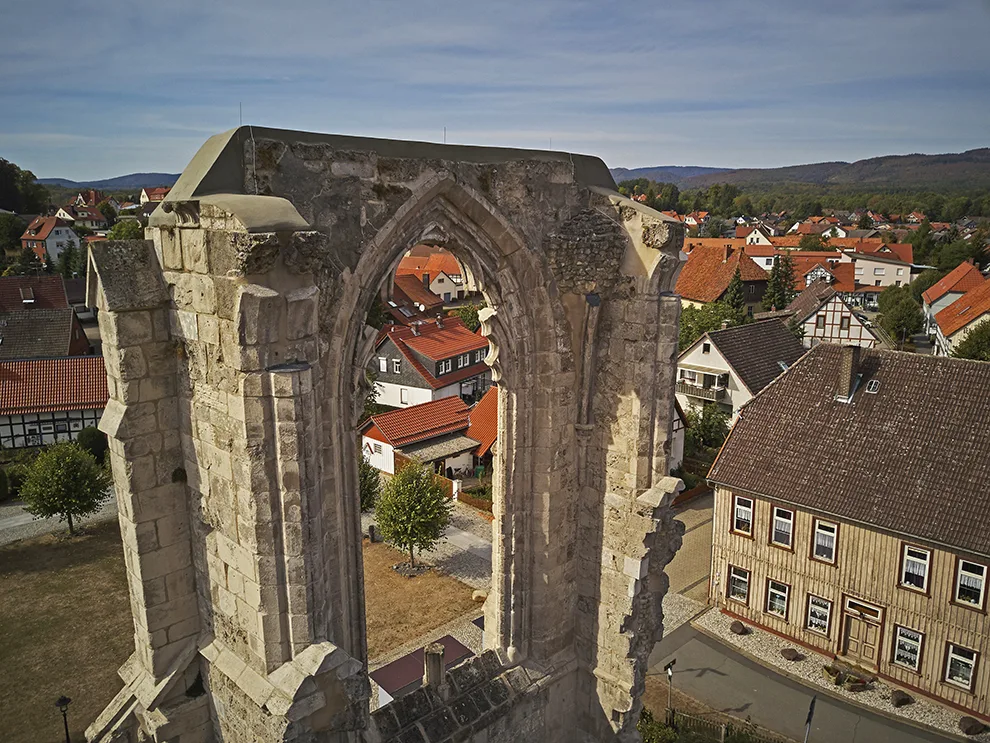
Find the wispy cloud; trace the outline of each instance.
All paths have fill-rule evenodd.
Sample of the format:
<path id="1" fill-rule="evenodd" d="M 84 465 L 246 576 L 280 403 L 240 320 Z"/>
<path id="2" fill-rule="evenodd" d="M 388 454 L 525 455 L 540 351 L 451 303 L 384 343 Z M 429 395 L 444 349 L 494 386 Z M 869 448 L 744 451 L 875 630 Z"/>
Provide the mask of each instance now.
<path id="1" fill-rule="evenodd" d="M 685 164 L 767 166 L 911 151 L 949 151 L 989 145 L 990 79 L 984 48 L 990 25 L 990 1 L 838 0 L 815 5 L 784 0 L 682 0 L 676 3 L 603 3 L 586 0 L 432 0 L 428 2 L 292 0 L 221 3 L 181 0 L 153 6 L 78 0 L 69 14 L 57 0 L 36 0 L 7 10 L 0 33 L 0 154 L 44 176 L 95 178 L 142 170 L 180 170 L 209 135 L 237 125 L 240 103 L 246 124 L 439 140 L 446 125 L 449 141 L 512 146 L 553 147 L 596 153 L 612 165 Z"/>

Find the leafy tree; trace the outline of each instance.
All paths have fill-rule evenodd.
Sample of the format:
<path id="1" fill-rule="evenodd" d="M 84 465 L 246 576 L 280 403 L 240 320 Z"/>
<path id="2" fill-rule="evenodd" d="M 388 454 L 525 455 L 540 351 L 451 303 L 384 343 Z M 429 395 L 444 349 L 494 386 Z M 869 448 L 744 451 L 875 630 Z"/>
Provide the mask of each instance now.
<path id="1" fill-rule="evenodd" d="M 454 315 L 460 318 L 468 329 L 475 333 L 480 326 L 480 320 L 478 315 L 479 311 L 484 305 L 479 306 L 472 303 L 450 310 L 450 314 Z"/>
<path id="2" fill-rule="evenodd" d="M 724 443 L 729 431 L 729 422 L 730 414 L 714 403 L 707 403 L 700 410 L 696 407 L 690 407 L 685 413 L 688 425 L 686 432 L 686 445 L 689 451 L 696 452 L 703 448 L 718 448 Z"/>
<path id="3" fill-rule="evenodd" d="M 111 226 L 117 221 L 117 212 L 109 202 L 108 200 L 104 200 L 97 205 L 97 208 Z"/>
<path id="4" fill-rule="evenodd" d="M 889 287 L 880 294 L 880 310 L 879 323 L 889 336 L 900 344 L 905 340 L 922 329 L 924 322 L 924 317 L 920 307 L 912 298 L 908 287 Z M 907 291 L 889 295 L 884 303 L 884 296 L 891 289 L 903 289 Z"/>
<path id="5" fill-rule="evenodd" d="M 44 187 L 36 182 L 36 177 L 31 171 L 23 170 L 16 165 L 0 157 L 0 208 L 17 213 L 23 213 L 36 214 L 45 211 L 49 201 L 49 193 Z"/>
<path id="6" fill-rule="evenodd" d="M 721 302 L 712 302 L 699 307 L 687 306 L 682 308 L 679 327 L 679 350 L 683 351 L 705 333 L 720 329 L 725 322 L 728 327 L 740 324 L 741 319 L 737 310 Z"/>
<path id="7" fill-rule="evenodd" d="M 369 511 L 374 509 L 377 500 L 381 489 L 381 482 L 379 472 L 362 454 L 359 459 L 360 505 L 361 511 Z"/>
<path id="8" fill-rule="evenodd" d="M 986 319 L 976 326 L 954 350 L 952 355 L 956 357 L 981 361 L 990 361 L 990 319 Z"/>
<path id="9" fill-rule="evenodd" d="M 741 277 L 741 272 L 739 267 L 737 267 L 727 288 L 721 299 L 721 302 L 738 313 L 738 319 L 740 323 L 745 312 L 745 301 L 744 286 Z"/>
<path id="10" fill-rule="evenodd" d="M 679 739 L 677 731 L 667 725 L 654 717 L 650 710 L 644 707 L 637 725 L 637 731 L 640 733 L 643 743 L 676 743 Z"/>
<path id="11" fill-rule="evenodd" d="M 28 468 L 25 479 L 20 488 L 20 497 L 26 502 L 26 510 L 37 517 L 46 518 L 58 515 L 60 521 L 67 521 L 70 534 L 74 534 L 74 518 L 94 513 L 108 497 L 111 479 L 107 470 L 99 465 L 90 453 L 86 451 L 76 442 L 63 442 L 52 445 L 40 454 Z"/>
<path id="12" fill-rule="evenodd" d="M 797 294 L 793 287 L 794 279 L 793 262 L 789 254 L 785 253 L 776 258 L 768 279 L 767 287 L 762 300 L 762 307 L 768 311 L 774 308 L 781 310 L 788 306 Z"/>
<path id="13" fill-rule="evenodd" d="M 740 195 L 735 198 L 733 202 L 733 212 L 732 216 L 748 216 L 754 214 L 755 210 L 752 201 L 748 195 Z"/>
<path id="14" fill-rule="evenodd" d="M 447 497 L 443 487 L 430 468 L 414 461 L 407 464 L 386 483 L 381 492 L 376 507 L 376 516 L 383 538 L 408 552 L 411 565 L 415 565 L 414 550 L 431 550 L 438 544 L 450 522 L 453 505 Z"/>
<path id="15" fill-rule="evenodd" d="M 911 289 L 907 286 L 892 286 L 885 287 L 880 293 L 878 300 L 879 312 L 888 312 L 905 298 L 913 300 Z"/>
<path id="16" fill-rule="evenodd" d="M 0 213 L 0 251 L 5 252 L 13 252 L 19 249 L 21 245 L 20 237 L 24 232 L 27 227 L 27 222 L 14 214 Z"/>
<path id="17" fill-rule="evenodd" d="M 44 268 L 41 261 L 33 249 L 29 248 L 23 248 L 20 252 L 15 260 L 4 272 L 4 276 L 31 275 L 37 275 L 41 273 Z"/>
<path id="18" fill-rule="evenodd" d="M 708 237 L 721 237 L 725 229 L 725 222 L 720 218 L 711 216 L 702 228 L 702 233 Z"/>
<path id="19" fill-rule="evenodd" d="M 392 323 L 393 319 L 386 310 L 384 305 L 379 296 L 376 295 L 369 310 L 365 321 L 367 325 L 380 330 L 387 324 Z"/>
<path id="20" fill-rule="evenodd" d="M 864 230 L 872 229 L 873 225 L 873 220 L 868 214 L 864 213 L 859 219 L 857 225 L 857 229 Z"/>
<path id="21" fill-rule="evenodd" d="M 127 219 L 116 223 L 108 232 L 108 238 L 112 240 L 123 240 L 144 239 L 144 229 L 137 220 Z"/>
<path id="22" fill-rule="evenodd" d="M 106 454 L 108 447 L 108 443 L 106 435 L 97 428 L 93 426 L 89 426 L 82 429 L 78 435 L 76 441 L 82 449 L 91 454 L 96 461 L 101 464 L 105 462 Z"/>
<path id="23" fill-rule="evenodd" d="M 922 294 L 943 278 L 948 272 L 937 270 L 939 269 L 928 269 L 923 271 L 911 282 L 910 287 L 912 296 L 915 301 L 920 304 L 923 298 Z"/>
<path id="24" fill-rule="evenodd" d="M 67 278 L 72 278 L 79 268 L 80 259 L 80 254 L 74 243 L 70 242 L 62 251 L 59 256 L 57 263 L 58 273 Z"/>
<path id="25" fill-rule="evenodd" d="M 818 234 L 804 234 L 800 239 L 798 245 L 798 250 L 805 251 L 821 251 L 829 249 L 829 237 Z"/>

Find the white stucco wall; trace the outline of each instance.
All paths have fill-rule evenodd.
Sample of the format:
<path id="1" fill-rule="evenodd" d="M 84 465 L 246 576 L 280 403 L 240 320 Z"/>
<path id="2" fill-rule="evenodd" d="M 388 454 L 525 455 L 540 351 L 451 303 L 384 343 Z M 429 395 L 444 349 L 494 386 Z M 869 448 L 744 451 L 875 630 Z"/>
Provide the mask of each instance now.
<path id="1" fill-rule="evenodd" d="M 723 406 L 731 406 L 733 419 L 737 416 L 738 411 L 752 396 L 737 377 L 726 360 L 721 355 L 713 343 L 709 353 L 704 353 L 703 346 L 707 339 L 702 338 L 686 351 L 678 360 L 678 369 L 677 380 L 681 380 L 680 370 L 686 365 L 710 369 L 712 374 L 729 373 L 729 380 L 725 395 L 720 402 Z M 676 398 L 684 411 L 689 407 L 701 407 L 706 401 L 677 392 Z"/>
<path id="2" fill-rule="evenodd" d="M 414 387 L 384 382 L 375 382 L 378 393 L 377 403 L 394 407 L 408 407 L 431 401 L 440 397 L 434 397 L 433 389 Z M 402 401 L 402 390 L 406 390 L 406 402 Z"/>
<path id="3" fill-rule="evenodd" d="M 362 454 L 368 462 L 381 471 L 390 474 L 394 474 L 394 450 L 392 446 L 388 444 L 362 435 Z"/>

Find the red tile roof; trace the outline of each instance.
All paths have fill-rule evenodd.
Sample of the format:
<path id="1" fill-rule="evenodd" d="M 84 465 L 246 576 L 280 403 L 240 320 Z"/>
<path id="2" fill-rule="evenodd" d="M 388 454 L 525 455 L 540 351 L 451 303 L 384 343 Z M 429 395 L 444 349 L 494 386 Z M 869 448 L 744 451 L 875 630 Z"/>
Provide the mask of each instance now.
<path id="1" fill-rule="evenodd" d="M 13 276 L 0 278 L 0 313 L 8 313 L 34 309 L 60 309 L 69 308 L 64 282 L 62 276 Z M 34 301 L 24 302 L 26 298 Z"/>
<path id="2" fill-rule="evenodd" d="M 166 187 L 155 187 L 151 188 L 145 188 L 143 190 L 148 199 L 154 201 L 159 201 L 164 199 L 170 191 L 170 188 Z"/>
<path id="3" fill-rule="evenodd" d="M 722 240 L 725 245 L 706 245 L 695 247 L 692 251 L 678 278 L 675 291 L 686 299 L 702 302 L 712 302 L 718 300 L 727 288 L 738 267 L 743 281 L 767 281 L 768 273 L 754 262 L 745 252 L 743 248 L 727 247 L 732 244 Z"/>
<path id="4" fill-rule="evenodd" d="M 820 251 L 803 251 L 790 253 L 794 269 L 794 289 L 800 292 L 806 288 L 807 284 L 805 276 L 817 266 L 825 268 L 834 278 L 830 285 L 836 292 L 845 293 L 856 291 L 855 272 L 855 262 L 838 263 L 841 253 L 836 252 L 824 253 Z"/>
<path id="5" fill-rule="evenodd" d="M 990 313 L 990 281 L 984 281 L 981 285 L 969 291 L 947 307 L 936 314 L 935 320 L 946 339 L 984 315 Z"/>
<path id="6" fill-rule="evenodd" d="M 901 260 L 906 263 L 913 263 L 913 246 L 909 243 L 896 243 L 884 244 L 881 242 L 877 244 L 872 241 L 864 241 L 856 247 L 856 252 Z"/>
<path id="7" fill-rule="evenodd" d="M 413 334 L 413 328 L 396 325 L 388 326 L 379 334 L 376 347 L 387 338 L 391 339 L 395 346 L 433 389 L 439 389 L 455 383 L 481 374 L 487 368 L 483 361 L 468 366 L 438 378 L 429 370 L 421 364 L 413 350 L 434 361 L 438 361 L 476 350 L 487 350 L 489 344 L 486 338 L 468 330 L 460 319 L 455 317 L 442 318 L 442 329 L 435 321 L 416 326 L 419 336 Z"/>
<path id="8" fill-rule="evenodd" d="M 0 414 L 6 415 L 105 408 L 108 398 L 107 378 L 103 358 L 98 356 L 77 356 L 71 357 L 7 361 L 0 361 Z"/>
<path id="9" fill-rule="evenodd" d="M 492 386 L 471 410 L 469 416 L 469 426 L 465 435 L 481 443 L 475 452 L 476 456 L 482 456 L 488 452 L 496 440 L 498 431 L 498 387 Z"/>
<path id="10" fill-rule="evenodd" d="M 396 276 L 413 275 L 422 280 L 422 274 L 428 274 L 431 282 L 442 272 L 449 276 L 460 276 L 463 272 L 456 258 L 448 251 L 440 249 L 425 256 L 414 252 L 402 258 L 396 271 Z"/>
<path id="11" fill-rule="evenodd" d="M 466 430 L 469 425 L 469 408 L 458 395 L 373 416 L 364 424 L 367 428 L 364 435 L 397 447 L 419 442 L 447 434 Z"/>
<path id="12" fill-rule="evenodd" d="M 923 298 L 926 303 L 931 305 L 950 292 L 958 292 L 965 293 L 982 285 L 986 281 L 976 266 L 971 262 L 964 262 L 957 267 L 923 293 Z"/>
<path id="13" fill-rule="evenodd" d="M 20 238 L 22 241 L 27 240 L 34 240 L 43 241 L 47 239 L 52 231 L 56 226 L 63 227 L 70 227 L 69 223 L 64 220 L 53 217 L 46 217 L 38 216 L 28 226 Z"/>
<path id="14" fill-rule="evenodd" d="M 419 277 L 410 274 L 408 275 L 397 275 L 393 282 L 393 296 L 396 302 L 400 304 L 405 300 L 412 304 L 423 304 L 427 310 L 443 308 L 443 300 L 428 289 Z"/>

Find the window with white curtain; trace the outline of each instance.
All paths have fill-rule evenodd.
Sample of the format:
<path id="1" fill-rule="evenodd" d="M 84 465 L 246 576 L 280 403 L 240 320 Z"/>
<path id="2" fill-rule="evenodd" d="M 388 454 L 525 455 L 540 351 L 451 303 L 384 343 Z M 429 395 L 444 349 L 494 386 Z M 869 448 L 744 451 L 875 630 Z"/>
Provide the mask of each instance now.
<path id="1" fill-rule="evenodd" d="M 901 585 L 910 588 L 927 592 L 930 561 L 930 551 L 904 544 L 903 551 Z"/>
<path id="2" fill-rule="evenodd" d="M 750 575 L 749 571 L 733 566 L 729 566 L 728 595 L 730 599 L 744 603 L 748 602 L 749 583 Z"/>
<path id="3" fill-rule="evenodd" d="M 893 663 L 915 670 L 919 670 L 921 649 L 923 638 L 922 633 L 903 627 L 897 626 L 895 631 Z"/>
<path id="4" fill-rule="evenodd" d="M 835 562 L 836 550 L 837 525 L 816 519 L 815 523 L 813 553 L 815 559 L 831 563 Z"/>
<path id="5" fill-rule="evenodd" d="M 773 527 L 771 537 L 771 542 L 775 545 L 790 548 L 793 544 L 793 531 L 794 515 L 793 511 L 778 507 L 774 507 L 773 512 Z"/>
<path id="6" fill-rule="evenodd" d="M 809 594 L 807 622 L 807 629 L 822 634 L 827 635 L 829 630 L 832 602 L 822 598 Z"/>
<path id="7" fill-rule="evenodd" d="M 789 586 L 781 582 L 770 579 L 768 582 L 766 606 L 766 612 L 781 617 L 786 618 L 787 613 L 789 590 Z"/>
<path id="8" fill-rule="evenodd" d="M 986 573 L 986 566 L 960 559 L 958 565 L 955 594 L 955 600 L 959 603 L 977 607 L 983 607 Z"/>
<path id="9" fill-rule="evenodd" d="M 753 500 L 739 496 L 734 497 L 733 531 L 747 535 L 752 535 L 753 505 Z"/>

